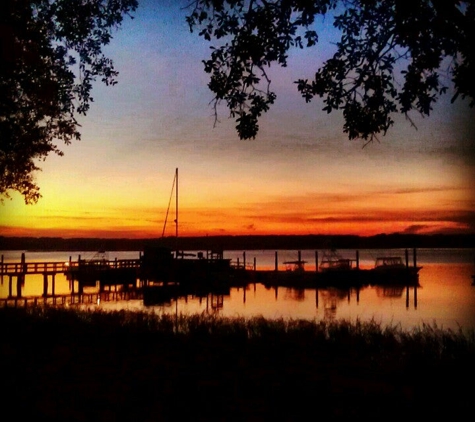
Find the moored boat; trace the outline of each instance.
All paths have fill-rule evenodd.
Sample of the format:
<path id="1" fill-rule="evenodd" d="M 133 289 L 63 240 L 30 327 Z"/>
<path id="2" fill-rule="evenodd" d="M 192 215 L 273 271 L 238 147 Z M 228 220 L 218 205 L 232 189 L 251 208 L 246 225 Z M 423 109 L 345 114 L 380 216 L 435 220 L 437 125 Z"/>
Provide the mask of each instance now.
<path id="1" fill-rule="evenodd" d="M 300 273 L 304 273 L 305 271 L 305 265 L 307 261 L 299 259 L 298 260 L 290 261 L 284 261 L 283 264 L 284 264 L 286 268 L 286 272 Z"/>
<path id="2" fill-rule="evenodd" d="M 374 267 L 371 271 L 371 282 L 376 284 L 387 283 L 394 283 L 398 282 L 403 284 L 414 283 L 418 281 L 418 274 L 422 267 L 417 265 L 409 266 L 408 262 L 404 263 L 402 258 L 398 256 L 380 256 L 376 258 Z"/>
<path id="3" fill-rule="evenodd" d="M 358 254 L 356 259 L 343 258 L 341 255 L 334 250 L 330 250 L 332 251 L 324 253 L 317 272 L 317 279 L 320 284 L 335 285 L 333 286 L 344 285 L 352 285 L 361 283 L 362 279 L 361 277 L 362 273 L 359 267 Z"/>
<path id="4" fill-rule="evenodd" d="M 347 271 L 357 269 L 357 259 L 352 259 L 344 258 L 338 253 L 333 249 L 329 252 L 325 252 L 323 256 L 318 269 L 322 272 L 336 272 Z"/>
<path id="5" fill-rule="evenodd" d="M 268 287 L 274 286 L 272 287 L 278 286 L 296 288 L 311 288 L 315 287 L 316 279 L 316 273 L 313 271 L 306 271 L 305 265 L 307 261 L 301 259 L 300 254 L 297 260 L 284 261 L 285 270 L 261 271 L 256 272 L 256 279 Z"/>
<path id="6" fill-rule="evenodd" d="M 227 288 L 229 285 L 231 274 L 233 270 L 230 259 L 224 259 L 222 251 L 212 251 L 193 253 L 176 250 L 174 251 L 167 247 L 157 245 L 145 248 L 141 257 L 140 277 L 143 287 L 144 297 L 154 290 L 160 291 L 159 295 L 166 291 L 176 293 L 177 285 L 181 291 L 204 291 Z M 178 169 L 177 167 L 173 183 L 172 196 L 175 191 L 176 202 L 175 215 L 176 232 L 175 236 L 178 240 Z M 162 236 L 164 237 L 165 229 L 169 210 L 167 210 Z M 170 283 L 175 287 L 169 288 Z"/>

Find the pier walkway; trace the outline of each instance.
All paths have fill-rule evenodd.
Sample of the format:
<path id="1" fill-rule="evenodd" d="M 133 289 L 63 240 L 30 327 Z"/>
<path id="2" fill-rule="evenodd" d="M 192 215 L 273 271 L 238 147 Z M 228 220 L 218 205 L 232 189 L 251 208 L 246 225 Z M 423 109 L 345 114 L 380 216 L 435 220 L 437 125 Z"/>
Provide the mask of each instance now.
<path id="1" fill-rule="evenodd" d="M 22 298 L 22 289 L 25 284 L 26 276 L 37 275 L 43 275 L 43 297 L 48 297 L 49 278 L 51 278 L 51 296 L 55 298 L 55 279 L 57 275 L 64 275 L 71 283 L 72 294 L 74 295 L 75 291 L 74 285 L 77 281 L 79 294 L 83 293 L 83 287 L 93 285 L 99 280 L 102 292 L 105 285 L 123 285 L 127 287 L 131 285 L 135 286 L 140 275 L 141 259 L 120 259 L 108 260 L 104 259 L 96 260 L 84 260 L 79 257 L 77 261 L 73 261 L 71 258 L 67 261 L 61 262 L 26 262 L 24 252 L 20 262 L 9 262 L 5 263 L 2 256 L 0 263 L 0 276 L 3 283 L 3 277 L 8 277 L 8 298 Z M 16 278 L 16 297 L 13 293 L 13 279 Z"/>
<path id="2" fill-rule="evenodd" d="M 70 260 L 65 262 L 32 262 L 0 263 L 0 275 L 5 276 L 13 276 L 33 274 L 46 274 L 51 275 L 60 273 L 64 273 L 79 271 L 89 268 L 100 269 L 104 270 L 109 269 L 132 268 L 140 268 L 140 259 L 124 259 L 120 260 L 116 259 L 114 260 L 96 260 L 88 261 L 84 260 L 74 261 Z"/>

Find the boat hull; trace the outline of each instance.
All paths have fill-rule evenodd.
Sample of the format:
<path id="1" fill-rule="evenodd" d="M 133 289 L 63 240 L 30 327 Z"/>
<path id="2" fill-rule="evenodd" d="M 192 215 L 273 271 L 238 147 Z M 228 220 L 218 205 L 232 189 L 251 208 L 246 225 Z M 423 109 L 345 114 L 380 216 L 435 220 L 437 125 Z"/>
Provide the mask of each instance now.
<path id="1" fill-rule="evenodd" d="M 345 270 L 324 271 L 314 272 L 303 272 L 299 273 L 295 272 L 277 271 L 260 271 L 256 272 L 255 280 L 267 286 L 277 286 L 297 288 L 348 287 L 360 287 L 368 285 L 418 285 L 418 272 L 420 268 L 409 267 L 401 269 L 383 271 L 374 269 L 359 269 L 357 268 Z"/>

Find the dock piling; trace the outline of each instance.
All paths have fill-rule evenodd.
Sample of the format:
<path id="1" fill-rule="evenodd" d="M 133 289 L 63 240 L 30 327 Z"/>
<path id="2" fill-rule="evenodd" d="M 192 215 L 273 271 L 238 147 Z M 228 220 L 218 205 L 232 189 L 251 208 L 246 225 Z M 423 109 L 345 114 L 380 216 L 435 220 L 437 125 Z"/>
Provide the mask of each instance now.
<path id="1" fill-rule="evenodd" d="M 43 275 L 43 297 L 47 298 L 48 284 L 48 276 L 45 272 Z"/>

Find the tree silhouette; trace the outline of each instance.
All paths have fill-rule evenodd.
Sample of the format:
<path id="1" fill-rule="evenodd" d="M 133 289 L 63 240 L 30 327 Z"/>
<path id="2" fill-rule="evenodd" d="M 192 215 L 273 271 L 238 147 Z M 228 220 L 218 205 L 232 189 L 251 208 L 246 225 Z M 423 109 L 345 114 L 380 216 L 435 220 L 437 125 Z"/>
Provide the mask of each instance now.
<path id="1" fill-rule="evenodd" d="M 434 104 L 446 90 L 449 82 L 453 83 L 455 94 L 452 99 L 468 97 L 473 108 L 475 96 L 474 82 L 475 8 L 473 1 L 443 0 L 379 0 L 197 0 L 192 2 L 187 20 L 191 31 L 198 29 L 199 35 L 213 42 L 211 57 L 204 61 L 204 69 L 210 76 L 209 88 L 214 94 L 214 109 L 217 118 L 217 106 L 224 100 L 237 124 L 236 129 L 241 139 L 255 138 L 258 132 L 258 119 L 274 103 L 276 96 L 272 89 L 268 69 L 273 62 L 286 67 L 289 49 L 311 47 L 319 42 L 317 17 L 333 16 L 334 27 L 340 31 L 341 36 L 333 56 L 317 69 L 313 80 L 301 79 L 296 81 L 297 88 L 307 103 L 316 96 L 322 97 L 326 113 L 341 109 L 344 117 L 343 129 L 350 139 L 363 138 L 369 142 L 380 133 L 385 133 L 394 123 L 391 116 L 395 113 L 407 114 L 411 109 L 428 116 Z"/>
<path id="2" fill-rule="evenodd" d="M 75 113 L 86 114 L 92 99 L 91 94 L 92 84 L 98 76 L 107 85 L 115 85 L 118 72 L 114 68 L 112 61 L 103 55 L 102 47 L 110 42 L 112 30 L 120 25 L 124 16 L 136 10 L 138 0 L 4 0 L 0 16 L 1 53 L 0 81 L 0 196 L 9 197 L 9 190 L 17 191 L 22 194 L 26 203 L 35 203 L 41 195 L 32 175 L 38 168 L 34 160 L 43 159 L 50 153 L 62 154 L 56 143 L 58 139 L 68 145 L 74 139 L 81 139 Z"/>

